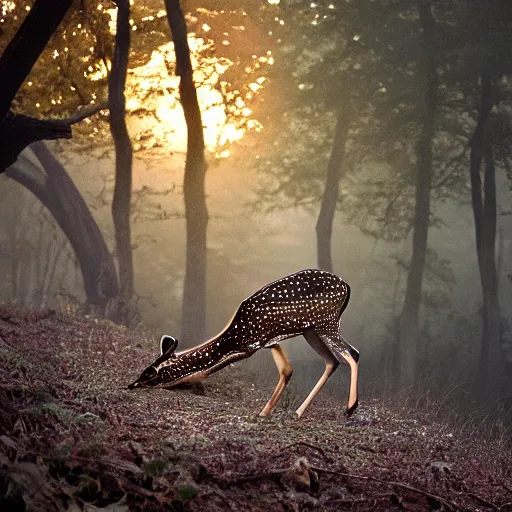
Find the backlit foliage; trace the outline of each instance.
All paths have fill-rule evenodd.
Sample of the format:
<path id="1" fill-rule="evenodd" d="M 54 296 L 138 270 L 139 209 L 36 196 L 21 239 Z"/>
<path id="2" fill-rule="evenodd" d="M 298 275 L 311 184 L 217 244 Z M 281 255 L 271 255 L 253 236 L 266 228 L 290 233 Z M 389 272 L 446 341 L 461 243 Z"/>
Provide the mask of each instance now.
<path id="1" fill-rule="evenodd" d="M 247 130 L 261 130 L 262 126 L 252 115 L 251 105 L 266 81 L 266 70 L 273 62 L 273 54 L 259 43 L 251 49 L 246 43 L 241 56 L 230 46 L 232 42 L 240 49 L 240 39 L 246 40 L 249 30 L 242 22 L 249 21 L 244 10 L 218 11 L 213 9 L 197 8 L 195 12 L 186 14 L 193 67 L 203 119 L 207 149 L 218 158 L 228 157 L 231 143 L 241 139 Z M 53 118 L 70 116 L 79 106 L 106 102 L 108 74 L 110 68 L 115 35 L 116 8 L 112 1 L 85 0 L 74 7 L 59 28 L 18 94 L 13 105 L 14 110 L 37 117 Z M 175 58 L 166 17 L 162 2 L 150 1 L 144 2 L 132 1 L 132 39 L 126 96 L 129 127 L 136 151 L 150 149 L 154 152 L 185 151 L 186 141 L 186 129 L 178 94 L 179 78 L 175 76 Z M 33 2 L 3 2 L 0 23 L 3 30 L 0 45 L 2 50 L 14 35 Z M 86 121 L 74 129 L 74 141 L 80 144 L 87 139 L 94 145 L 108 139 L 108 112 L 104 111 L 95 118 Z"/>

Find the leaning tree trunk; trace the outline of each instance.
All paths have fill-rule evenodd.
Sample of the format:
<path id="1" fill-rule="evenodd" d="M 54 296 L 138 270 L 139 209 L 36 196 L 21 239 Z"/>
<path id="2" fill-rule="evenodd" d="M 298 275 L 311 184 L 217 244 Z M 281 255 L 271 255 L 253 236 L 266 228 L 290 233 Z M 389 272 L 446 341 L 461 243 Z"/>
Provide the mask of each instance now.
<path id="1" fill-rule="evenodd" d="M 72 4 L 73 0 L 61 0 L 57 2 L 53 0 L 36 0 L 16 34 L 6 47 L 0 59 L 0 81 L 2 85 L 0 97 L 0 120 L 6 115 L 17 92 L 27 77 L 42 52 Z"/>
<path id="2" fill-rule="evenodd" d="M 475 225 L 475 234 L 477 255 L 483 298 L 481 350 L 479 369 L 479 381 L 483 390 L 489 390 L 491 382 L 491 374 L 495 374 L 499 368 L 500 340 L 500 314 L 495 256 L 496 226 L 496 198 L 495 167 L 492 143 L 488 133 L 488 120 L 493 107 L 492 90 L 492 80 L 488 72 L 484 71 L 481 75 L 481 99 L 477 126 L 470 142 L 471 151 L 470 162 L 470 171 L 472 206 Z M 483 191 L 481 177 L 482 165 L 484 163 L 484 176 Z"/>
<path id="3" fill-rule="evenodd" d="M 10 112 L 11 104 L 17 93 L 53 34 L 73 3 L 72 0 L 64 0 L 57 2 L 50 0 L 36 0 L 14 37 L 8 44 L 0 58 L 0 142 L 0 173 L 15 162 L 20 152 L 32 142 L 44 139 L 71 138 L 71 127 L 57 120 L 42 120 Z"/>
<path id="4" fill-rule="evenodd" d="M 182 322 L 182 335 L 185 342 L 200 340 L 204 338 L 206 309 L 206 245 L 208 214 L 205 195 L 205 177 L 207 166 L 204 152 L 205 148 L 201 115 L 194 82 L 185 19 L 178 0 L 166 0 L 165 3 L 176 55 L 176 73 L 180 78 L 179 91 L 188 131 L 187 142 L 187 152 L 184 177 L 184 194 L 187 244 L 186 249 L 186 269 L 184 287 Z"/>
<path id="5" fill-rule="evenodd" d="M 411 386 L 415 383 L 416 375 L 419 329 L 419 311 L 421 300 L 421 292 L 426 256 L 430 211 L 431 182 L 433 158 L 433 142 L 435 123 L 435 114 L 437 106 L 437 71 L 435 57 L 435 39 L 434 35 L 435 23 L 432 13 L 431 1 L 419 0 L 419 14 L 422 31 L 422 54 L 419 68 L 421 72 L 422 81 L 425 85 L 420 112 L 421 132 L 417 143 L 416 154 L 415 214 L 414 219 L 412 256 L 408 274 L 405 297 L 400 319 L 400 370 L 397 380 L 402 388 Z"/>
<path id="6" fill-rule="evenodd" d="M 339 194 L 339 184 L 344 174 L 345 168 L 344 160 L 350 125 L 350 117 L 349 108 L 345 107 L 339 112 L 336 124 L 334 139 L 328 164 L 325 187 L 318 219 L 316 224 L 317 244 L 317 255 L 318 267 L 331 272 L 333 271 L 331 242 L 332 244 L 332 235 L 333 221 Z"/>
<path id="7" fill-rule="evenodd" d="M 43 167 L 45 174 L 29 160 L 17 163 L 8 168 L 5 174 L 22 185 L 35 195 L 49 211 L 69 241 L 77 258 L 83 280 L 87 306 L 101 314 L 105 314 L 110 302 L 117 300 L 118 292 L 117 276 L 114 262 L 102 235 L 84 200 L 63 166 L 53 155 L 42 141 L 31 145 L 31 148 Z"/>
<path id="8" fill-rule="evenodd" d="M 114 54 L 108 87 L 109 93 L 110 125 L 115 147 L 115 183 L 112 206 L 112 212 L 115 231 L 116 253 L 118 262 L 120 291 L 118 311 L 121 320 L 128 325 L 136 323 L 138 317 L 134 300 L 134 282 L 130 219 L 131 194 L 132 186 L 132 147 L 125 120 L 125 88 L 130 42 L 130 5 L 129 0 L 115 0 L 118 8 Z"/>

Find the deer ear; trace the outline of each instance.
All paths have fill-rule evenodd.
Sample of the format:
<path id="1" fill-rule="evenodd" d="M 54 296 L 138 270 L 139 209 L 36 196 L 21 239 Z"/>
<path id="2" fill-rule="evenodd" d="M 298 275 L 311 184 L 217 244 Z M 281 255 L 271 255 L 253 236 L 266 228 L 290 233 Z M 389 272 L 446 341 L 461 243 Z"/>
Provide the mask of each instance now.
<path id="1" fill-rule="evenodd" d="M 178 342 L 174 337 L 166 335 L 162 335 L 160 342 L 161 355 L 167 354 L 171 354 L 175 351 L 178 344 Z"/>

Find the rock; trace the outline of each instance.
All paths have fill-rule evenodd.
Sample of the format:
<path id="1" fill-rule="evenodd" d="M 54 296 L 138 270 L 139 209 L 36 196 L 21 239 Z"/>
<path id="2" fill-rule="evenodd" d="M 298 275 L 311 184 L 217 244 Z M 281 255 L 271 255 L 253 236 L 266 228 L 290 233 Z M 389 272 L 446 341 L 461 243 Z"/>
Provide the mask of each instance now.
<path id="1" fill-rule="evenodd" d="M 101 422 L 103 421 L 99 416 L 95 414 L 90 412 L 86 412 L 77 416 L 75 420 L 77 424 L 83 424 L 89 422 Z"/>
<path id="2" fill-rule="evenodd" d="M 305 457 L 298 458 L 290 469 L 283 471 L 281 478 L 284 485 L 290 485 L 295 488 L 304 488 L 311 489 L 311 484 L 310 465 L 308 461 Z"/>

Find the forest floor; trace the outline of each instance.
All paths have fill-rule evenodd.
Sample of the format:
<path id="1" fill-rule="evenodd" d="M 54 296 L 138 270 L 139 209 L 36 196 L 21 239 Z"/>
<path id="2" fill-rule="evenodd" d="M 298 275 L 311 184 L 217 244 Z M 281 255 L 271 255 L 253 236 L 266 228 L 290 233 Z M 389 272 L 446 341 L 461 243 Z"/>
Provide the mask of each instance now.
<path id="1" fill-rule="evenodd" d="M 450 426 L 422 419 L 422 414 L 401 414 L 375 400 L 362 397 L 359 408 L 350 420 L 343 419 L 343 404 L 324 393 L 319 395 L 303 418 L 299 421 L 285 400 L 268 419 L 256 416 L 273 389 L 273 381 L 262 387 L 236 367 L 223 370 L 205 382 L 204 394 L 159 390 L 128 391 L 126 387 L 156 355 L 156 341 L 142 331 L 127 331 L 106 321 L 46 311 L 24 311 L 0 304 L 0 511 L 32 511 L 215 511 L 390 510 L 512 510 L 512 455 L 498 441 L 458 435 Z"/>

